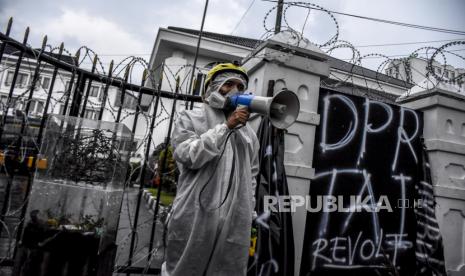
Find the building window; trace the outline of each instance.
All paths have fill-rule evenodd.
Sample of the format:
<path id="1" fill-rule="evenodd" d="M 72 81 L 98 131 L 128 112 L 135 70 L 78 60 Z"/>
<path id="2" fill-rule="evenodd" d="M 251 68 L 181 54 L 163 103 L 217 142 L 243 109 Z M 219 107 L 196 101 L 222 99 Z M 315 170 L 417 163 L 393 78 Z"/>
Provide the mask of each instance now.
<path id="1" fill-rule="evenodd" d="M 99 92 L 100 88 L 97 86 L 91 86 L 90 93 L 89 95 L 92 97 L 97 97 L 99 96 Z"/>
<path id="2" fill-rule="evenodd" d="M 65 90 L 63 91 L 67 92 L 69 90 L 70 86 L 70 81 L 66 81 L 65 86 Z"/>
<path id="3" fill-rule="evenodd" d="M 44 102 L 42 101 L 35 100 L 31 100 L 29 110 L 28 115 L 42 116 L 42 114 L 44 110 Z M 24 106 L 26 106 L 25 104 Z"/>
<path id="4" fill-rule="evenodd" d="M 3 94 L 1 95 L 0 96 L 0 112 L 3 114 L 7 109 L 8 96 L 7 94 Z M 21 102 L 18 101 L 17 97 L 12 97 L 8 106 L 9 107 L 17 108 L 21 109 L 22 107 Z"/>
<path id="5" fill-rule="evenodd" d="M 50 87 L 50 83 L 51 79 L 47 77 L 42 77 L 42 80 L 41 84 L 42 88 L 48 90 Z"/>
<path id="6" fill-rule="evenodd" d="M 65 104 L 60 104 L 59 109 L 59 110 L 58 114 L 61 115 L 65 115 L 67 114 L 63 114 L 64 108 L 65 108 Z M 67 111 L 68 113 L 69 109 L 69 107 Z"/>
<path id="7" fill-rule="evenodd" d="M 23 110 L 25 106 L 25 104 L 21 98 L 13 98 L 15 99 L 11 99 L 11 101 L 9 107 L 12 107 L 19 110 Z"/>
<path id="8" fill-rule="evenodd" d="M 105 91 L 103 88 L 101 92 L 99 95 L 99 100 L 102 101 L 103 101 L 104 93 L 105 95 Z"/>
<path id="9" fill-rule="evenodd" d="M 0 95 L 0 108 L 3 112 L 3 110 L 6 106 L 8 98 L 8 95 Z"/>
<path id="10" fill-rule="evenodd" d="M 15 86 L 16 87 L 17 87 L 21 88 L 26 87 L 27 83 L 28 75 L 24 73 L 19 73 L 17 79 Z"/>
<path id="11" fill-rule="evenodd" d="M 27 84 L 28 74 L 24 73 L 18 73 L 15 85 L 15 87 L 22 88 L 26 86 Z M 5 85 L 10 87 L 13 81 L 14 73 L 13 71 L 8 71 L 7 76 L 5 81 Z"/>
<path id="12" fill-rule="evenodd" d="M 50 86 L 50 80 L 52 80 L 48 77 L 42 77 L 40 83 L 41 84 L 37 83 L 35 85 L 34 90 L 38 90 L 40 88 L 44 88 L 42 89 L 48 90 Z M 32 86 L 32 82 L 31 80 L 31 84 Z"/>
<path id="13" fill-rule="evenodd" d="M 410 83 L 412 82 L 412 75 L 411 71 L 409 72 L 407 72 L 407 77 L 406 81 Z"/>
<path id="14" fill-rule="evenodd" d="M 123 109 L 124 108 L 135 110 L 137 106 L 137 98 L 131 94 L 126 91 L 124 99 Z M 120 107 L 121 105 L 121 90 L 118 89 L 115 101 L 115 105 L 116 107 Z"/>
<path id="15" fill-rule="evenodd" d="M 395 78 L 397 78 L 398 80 L 399 76 L 399 67 L 397 64 L 394 68 Z"/>
<path id="16" fill-rule="evenodd" d="M 90 109 L 86 109 L 84 114 L 84 118 L 95 120 L 96 120 L 98 116 L 98 112 L 94 110 Z"/>
<path id="17" fill-rule="evenodd" d="M 44 109 L 44 102 L 40 101 L 37 101 L 35 107 L 35 112 L 37 113 L 41 113 L 39 114 L 43 113 Z"/>

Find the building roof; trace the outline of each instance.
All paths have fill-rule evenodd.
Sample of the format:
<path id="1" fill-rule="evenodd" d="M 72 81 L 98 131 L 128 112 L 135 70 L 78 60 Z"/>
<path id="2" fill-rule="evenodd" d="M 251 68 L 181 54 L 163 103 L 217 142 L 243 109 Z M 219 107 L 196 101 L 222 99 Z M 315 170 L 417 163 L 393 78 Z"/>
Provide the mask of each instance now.
<path id="1" fill-rule="evenodd" d="M 351 73 L 373 79 L 399 86 L 404 87 L 407 89 L 413 87 L 413 84 L 407 82 L 403 80 L 391 77 L 385 74 L 360 66 L 329 56 L 328 60 L 330 67 L 339 70 Z"/>
<path id="2" fill-rule="evenodd" d="M 9 45 L 7 43 L 4 52 L 4 54 L 12 55 L 17 56 L 19 55 L 19 50 Z M 74 57 L 71 57 L 67 55 L 62 55 L 60 59 L 62 61 L 66 62 L 66 63 L 74 65 Z M 47 52 L 45 52 L 45 54 L 58 59 L 59 55 L 55 53 Z M 36 59 L 36 57 L 32 55 L 28 54 L 27 54 L 23 57 L 34 59 Z M 35 49 L 39 51 L 41 50 L 39 49 Z M 1 42 L 0 45 L 2 44 Z"/>
<path id="3" fill-rule="evenodd" d="M 255 39 L 236 36 L 222 34 L 210 32 L 205 32 L 205 31 L 201 33 L 203 37 L 209 38 L 229 43 L 250 48 L 252 49 L 256 47 L 261 43 L 263 42 L 263 41 Z M 169 26 L 168 29 L 181 32 L 192 34 L 198 36 L 200 32 L 201 31 L 191 29 Z"/>
<path id="4" fill-rule="evenodd" d="M 384 74 L 364 67 L 358 66 L 348 62 L 329 56 L 328 57 L 328 61 L 331 68 L 350 73 L 381 81 L 387 83 L 406 88 L 407 89 L 413 87 L 413 84 L 407 82 L 399 79 L 394 78 Z M 252 49 L 256 47 L 263 42 L 262 40 L 222 34 L 210 32 L 203 32 L 202 35 L 204 37 L 213 39 L 241 46 L 247 47 Z M 199 35 L 199 31 L 191 29 L 169 26 L 168 29 L 195 35 Z"/>

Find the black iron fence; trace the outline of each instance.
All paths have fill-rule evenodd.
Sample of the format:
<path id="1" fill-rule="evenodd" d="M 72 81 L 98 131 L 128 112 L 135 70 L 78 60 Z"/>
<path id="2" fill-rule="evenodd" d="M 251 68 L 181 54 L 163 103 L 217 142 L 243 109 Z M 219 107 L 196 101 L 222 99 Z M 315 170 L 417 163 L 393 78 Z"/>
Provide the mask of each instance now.
<path id="1" fill-rule="evenodd" d="M 47 45 L 47 37 L 44 38 L 40 50 L 28 46 L 29 29 L 26 29 L 22 43 L 10 37 L 12 22 L 10 19 L 5 33 L 0 33 L 0 163 L 1 167 L 0 182 L 0 265 L 3 269 L 14 266 L 25 222 L 28 203 L 35 173 L 40 161 L 39 153 L 47 120 L 52 113 L 96 120 L 110 121 L 127 124 L 135 137 L 139 128 L 145 130 L 131 149 L 134 156 L 141 155 L 136 166 L 131 166 L 127 174 L 117 240 L 112 272 L 128 274 L 158 274 L 160 263 L 163 257 L 162 226 L 160 209 L 168 209 L 160 205 L 162 188 L 156 189 L 156 201 L 154 208 L 147 208 L 143 197 L 144 189 L 149 186 L 154 175 L 153 152 L 156 147 L 153 137 L 157 137 L 157 129 L 161 121 L 168 121 L 168 133 L 158 148 L 165 153 L 158 162 L 161 172 L 165 171 L 168 158 L 167 149 L 174 118 L 177 100 L 192 103 L 201 101 L 200 97 L 183 93 L 179 79 L 169 86 L 175 91 L 161 91 L 162 78 L 176 80 L 176 72 L 169 72 L 161 65 L 153 69 L 142 59 L 134 57 L 126 60 L 126 64 L 115 65 L 112 60 L 107 74 L 97 55 L 87 48 L 80 48 L 74 56 L 66 51 L 63 44 L 55 49 Z M 146 67 L 139 85 L 129 81 L 133 69 L 136 64 Z M 83 68 L 82 60 L 92 58 L 92 68 Z M 164 177 L 159 177 L 158 187 L 163 187 Z M 164 106 L 168 101 L 171 105 L 171 109 Z"/>

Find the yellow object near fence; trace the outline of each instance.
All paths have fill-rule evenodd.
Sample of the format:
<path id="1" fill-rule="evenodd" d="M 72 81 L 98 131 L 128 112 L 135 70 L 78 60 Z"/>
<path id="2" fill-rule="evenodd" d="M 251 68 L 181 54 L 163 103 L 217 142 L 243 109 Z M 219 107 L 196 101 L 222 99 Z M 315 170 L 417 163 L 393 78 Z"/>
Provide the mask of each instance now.
<path id="1" fill-rule="evenodd" d="M 256 244 L 257 238 L 255 235 L 255 237 L 251 237 L 251 241 L 249 249 L 249 256 L 252 257 L 254 256 L 256 248 Z"/>
<path id="2" fill-rule="evenodd" d="M 40 169 L 44 169 L 47 168 L 47 159 L 37 159 L 36 162 L 36 168 Z M 33 164 L 33 157 L 28 157 L 27 164 L 28 167 L 31 168 Z"/>

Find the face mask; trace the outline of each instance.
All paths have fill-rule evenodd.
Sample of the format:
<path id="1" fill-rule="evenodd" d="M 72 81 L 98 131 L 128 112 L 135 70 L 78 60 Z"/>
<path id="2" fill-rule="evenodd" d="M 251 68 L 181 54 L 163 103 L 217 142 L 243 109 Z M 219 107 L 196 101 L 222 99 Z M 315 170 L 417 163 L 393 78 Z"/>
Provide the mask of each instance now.
<path id="1" fill-rule="evenodd" d="M 219 92 L 220 89 L 226 82 L 232 78 L 237 79 L 239 78 L 231 73 L 227 73 L 222 76 L 219 76 L 210 86 L 210 94 L 205 100 L 212 108 L 221 109 L 225 110 L 230 108 L 227 103 L 227 98 L 237 94 L 241 94 L 245 91 L 239 91 L 237 87 L 238 86 L 234 86 L 227 94 L 223 95 Z M 243 81 L 245 86 L 245 80 L 239 79 L 239 80 Z"/>
<path id="2" fill-rule="evenodd" d="M 213 108 L 218 109 L 226 109 L 227 107 L 227 100 L 225 96 L 224 96 L 220 93 L 216 91 L 214 93 L 213 91 L 207 99 L 208 104 Z"/>

